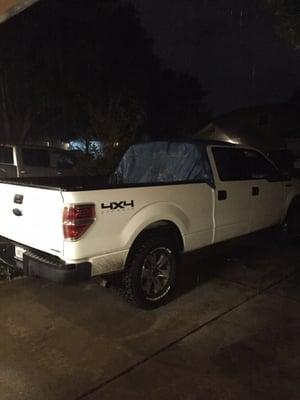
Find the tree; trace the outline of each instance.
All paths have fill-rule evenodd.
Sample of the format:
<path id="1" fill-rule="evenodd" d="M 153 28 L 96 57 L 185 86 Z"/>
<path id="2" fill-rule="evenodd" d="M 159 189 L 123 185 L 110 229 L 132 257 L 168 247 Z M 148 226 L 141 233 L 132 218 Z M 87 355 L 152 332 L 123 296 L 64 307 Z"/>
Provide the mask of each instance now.
<path id="1" fill-rule="evenodd" d="M 90 120 L 93 136 L 96 137 L 101 138 L 106 145 L 111 145 L 117 147 L 125 147 L 136 139 L 140 127 L 145 123 L 145 109 L 141 99 L 129 94 L 111 93 L 103 104 L 90 110 Z"/>
<path id="2" fill-rule="evenodd" d="M 290 98 L 289 97 L 288 104 L 290 104 L 294 105 L 300 108 L 300 87 L 297 87 L 296 89 Z"/>
<path id="3" fill-rule="evenodd" d="M 152 43 L 141 26 L 138 15 L 131 4 L 115 0 L 98 1 L 90 0 L 86 5 L 81 2 L 52 0 L 44 1 L 0 27 L 0 49 L 1 53 L 0 66 L 1 75 L 0 82 L 0 118 L 2 141 L 24 142 L 29 136 L 56 135 L 65 137 L 97 134 L 104 131 L 88 125 L 90 116 L 94 124 L 96 110 L 101 113 L 98 120 L 107 112 L 106 125 L 112 114 L 112 104 L 117 108 L 117 102 L 112 100 L 112 93 L 121 93 L 123 114 L 128 119 L 135 107 L 141 110 L 142 100 L 138 106 L 137 102 L 145 96 L 148 70 L 156 61 L 152 51 Z M 125 93 L 130 93 L 129 99 L 125 102 Z M 137 117 L 133 116 L 132 125 L 136 124 Z M 129 111 L 125 112 L 128 104 Z"/>
<path id="4" fill-rule="evenodd" d="M 0 72 L 0 113 L 1 141 L 23 142 L 36 137 L 81 138 L 88 142 L 97 139 L 123 149 L 146 132 L 151 136 L 160 133 L 167 135 L 177 135 L 190 134 L 203 119 L 204 113 L 202 88 L 197 79 L 190 76 L 163 70 L 153 51 L 153 44 L 141 24 L 140 18 L 133 4 L 122 0 L 91 0 L 84 2 L 77 0 L 43 0 L 0 27 Z"/>
<path id="5" fill-rule="evenodd" d="M 21 31 L 12 29 L 13 25 L 7 23 L 2 30 L 2 37 L 0 43 L 0 50 L 1 54 L 0 65 L 0 111 L 1 141 L 8 142 L 22 143 L 33 129 L 45 123 L 44 116 L 49 122 L 51 119 L 51 114 L 49 111 L 49 103 L 47 100 L 47 88 L 45 75 L 41 70 L 37 74 L 37 69 L 34 61 L 30 60 L 30 56 L 29 47 L 31 42 L 29 37 L 27 44 L 21 40 Z"/>
<path id="6" fill-rule="evenodd" d="M 197 78 L 191 76 L 187 74 L 177 73 L 169 69 L 162 71 L 156 79 L 152 82 L 151 86 L 149 102 L 149 123 L 148 130 L 151 136 L 158 137 L 190 137 L 198 130 L 208 122 L 209 118 L 209 113 L 203 103 L 203 99 L 205 94 Z"/>
<path id="7" fill-rule="evenodd" d="M 298 49 L 300 46 L 300 4 L 299 0 L 264 0 L 268 6 L 272 11 L 276 18 L 278 22 L 278 26 L 281 36 L 285 38 L 293 46 Z"/>

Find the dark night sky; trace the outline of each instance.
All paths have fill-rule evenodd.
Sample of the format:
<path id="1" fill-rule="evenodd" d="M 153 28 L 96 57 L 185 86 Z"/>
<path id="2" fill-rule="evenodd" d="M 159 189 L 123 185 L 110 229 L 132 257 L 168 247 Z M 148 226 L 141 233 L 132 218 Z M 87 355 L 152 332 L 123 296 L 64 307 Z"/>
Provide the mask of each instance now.
<path id="1" fill-rule="evenodd" d="M 276 35 L 272 19 L 261 7 L 258 0 L 134 0 L 142 17 L 143 24 L 154 41 L 155 51 L 163 61 L 166 66 L 170 66 L 176 70 L 190 73 L 197 76 L 203 85 L 204 89 L 209 92 L 207 100 L 210 107 L 215 114 L 226 112 L 239 107 L 261 104 L 284 102 L 300 84 L 300 51 L 293 50 Z"/>

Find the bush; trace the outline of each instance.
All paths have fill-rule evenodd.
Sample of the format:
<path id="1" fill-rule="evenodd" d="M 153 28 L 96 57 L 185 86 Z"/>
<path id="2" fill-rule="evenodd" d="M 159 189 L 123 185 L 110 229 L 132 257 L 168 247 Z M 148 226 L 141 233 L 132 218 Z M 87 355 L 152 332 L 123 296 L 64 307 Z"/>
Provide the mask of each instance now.
<path id="1" fill-rule="evenodd" d="M 1 261 L 0 262 L 0 281 L 6 280 L 10 280 L 18 276 L 20 276 L 22 275 L 22 271 L 21 270 L 16 268 L 17 267 L 10 266 Z"/>
<path id="2" fill-rule="evenodd" d="M 11 278 L 12 274 L 9 267 L 7 265 L 1 264 L 0 265 L 0 280 L 6 280 Z"/>

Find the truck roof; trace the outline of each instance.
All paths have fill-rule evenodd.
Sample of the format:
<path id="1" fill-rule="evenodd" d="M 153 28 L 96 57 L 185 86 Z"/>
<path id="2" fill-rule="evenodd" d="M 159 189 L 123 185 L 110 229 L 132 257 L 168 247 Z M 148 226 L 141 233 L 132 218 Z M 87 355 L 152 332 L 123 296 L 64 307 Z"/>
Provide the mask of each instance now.
<path id="1" fill-rule="evenodd" d="M 169 138 L 171 139 L 163 138 L 159 139 L 158 137 L 158 139 L 140 142 L 138 142 L 132 145 L 134 145 L 164 142 L 177 143 L 175 142 L 182 143 L 197 144 L 201 144 L 205 146 L 212 145 L 233 146 L 237 146 L 235 145 L 237 144 L 228 142 L 216 140 L 201 139 L 193 138 Z"/>

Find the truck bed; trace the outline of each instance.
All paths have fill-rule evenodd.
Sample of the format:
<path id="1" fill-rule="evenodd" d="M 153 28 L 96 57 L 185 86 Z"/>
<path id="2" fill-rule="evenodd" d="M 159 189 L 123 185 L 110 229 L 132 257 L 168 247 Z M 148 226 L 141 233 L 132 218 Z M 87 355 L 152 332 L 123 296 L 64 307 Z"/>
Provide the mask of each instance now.
<path id="1" fill-rule="evenodd" d="M 162 182 L 127 184 L 119 183 L 110 183 L 110 176 L 97 175 L 95 176 L 53 176 L 39 177 L 9 178 L 0 180 L 0 183 L 4 183 L 22 186 L 67 192 L 74 192 L 94 190 L 99 190 L 142 187 L 178 185 L 193 183 L 197 181 L 184 181 Z M 209 182 L 201 181 L 204 183 L 211 183 Z M 197 182 L 201 183 L 198 179 Z"/>
<path id="2" fill-rule="evenodd" d="M 88 190 L 107 189 L 117 185 L 114 185 L 109 184 L 109 177 L 103 176 L 97 175 L 99 176 L 55 176 L 33 177 L 13 178 L 9 178 L 0 180 L 0 183 L 5 183 L 14 185 L 31 187 L 47 189 L 51 190 L 68 191 L 79 191 Z"/>

